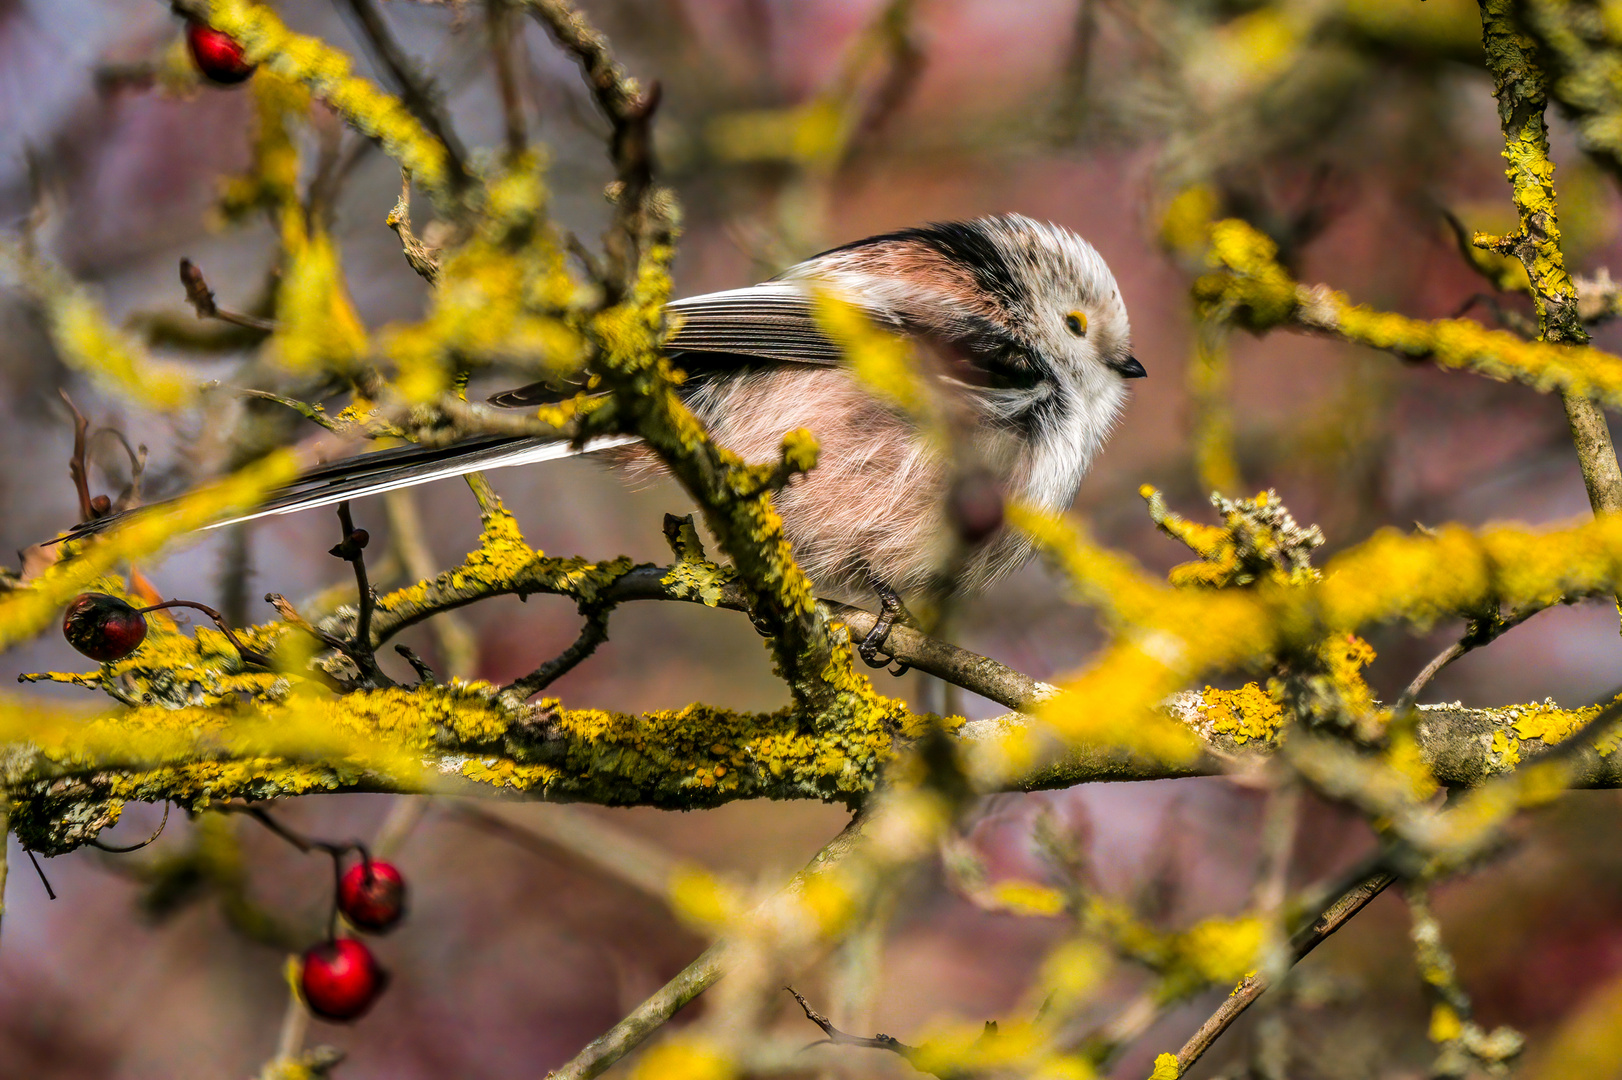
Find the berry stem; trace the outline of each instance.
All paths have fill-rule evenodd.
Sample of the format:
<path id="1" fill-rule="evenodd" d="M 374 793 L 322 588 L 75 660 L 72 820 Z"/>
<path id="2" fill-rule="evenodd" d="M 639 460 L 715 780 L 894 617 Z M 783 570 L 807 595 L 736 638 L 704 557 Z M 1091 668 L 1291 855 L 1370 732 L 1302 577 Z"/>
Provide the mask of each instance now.
<path id="1" fill-rule="evenodd" d="M 265 654 L 246 645 L 237 637 L 220 612 L 202 603 L 186 600 L 173 599 L 165 602 L 136 610 L 137 614 L 143 615 L 156 611 L 182 607 L 198 610 L 209 616 L 236 649 L 244 661 L 268 668 L 274 668 L 274 662 Z"/>

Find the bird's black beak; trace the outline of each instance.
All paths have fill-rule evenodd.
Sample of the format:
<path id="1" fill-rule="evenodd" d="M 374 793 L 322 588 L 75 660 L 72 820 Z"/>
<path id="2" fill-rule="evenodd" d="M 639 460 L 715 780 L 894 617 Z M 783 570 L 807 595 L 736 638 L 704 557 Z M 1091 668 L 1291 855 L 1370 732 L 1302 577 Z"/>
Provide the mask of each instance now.
<path id="1" fill-rule="evenodd" d="M 1113 364 L 1114 369 L 1125 379 L 1143 378 L 1148 375 L 1143 365 L 1134 357 L 1128 355 L 1126 358 Z"/>

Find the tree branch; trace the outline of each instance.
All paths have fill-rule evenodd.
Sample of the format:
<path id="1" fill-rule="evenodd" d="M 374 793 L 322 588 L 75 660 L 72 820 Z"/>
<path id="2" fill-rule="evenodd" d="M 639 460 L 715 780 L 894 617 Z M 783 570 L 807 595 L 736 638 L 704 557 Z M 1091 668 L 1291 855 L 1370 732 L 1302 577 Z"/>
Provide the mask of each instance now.
<path id="1" fill-rule="evenodd" d="M 1310 925 L 1297 932 L 1290 941 L 1289 966 L 1292 967 L 1359 913 L 1395 880 L 1395 876 L 1382 870 L 1368 876 L 1345 892 Z M 1272 984 L 1272 980 L 1264 969 L 1246 976 L 1177 1054 L 1178 1074 L 1183 1075 L 1199 1060 L 1210 1047 Z"/>
<path id="2" fill-rule="evenodd" d="M 382 69 L 406 108 L 444 148 L 451 187 L 456 191 L 473 183 L 466 165 L 466 154 L 439 101 L 431 79 L 421 75 L 416 66 L 394 39 L 383 17 L 370 0 L 345 0 L 362 31 L 362 36 L 374 59 Z"/>
<path id="3" fill-rule="evenodd" d="M 1513 0 L 1480 0 L 1487 66 L 1493 77 L 1513 198 L 1521 220 L 1517 232 L 1507 237 L 1475 237 L 1475 245 L 1517 257 L 1527 273 L 1542 342 L 1587 345 L 1589 338 L 1579 311 L 1578 294 L 1563 263 L 1546 124 L 1547 87 L 1534 42 L 1521 29 Z M 1562 396 L 1591 507 L 1596 514 L 1622 512 L 1622 475 L 1605 416 L 1598 404 L 1585 395 L 1566 388 Z"/>

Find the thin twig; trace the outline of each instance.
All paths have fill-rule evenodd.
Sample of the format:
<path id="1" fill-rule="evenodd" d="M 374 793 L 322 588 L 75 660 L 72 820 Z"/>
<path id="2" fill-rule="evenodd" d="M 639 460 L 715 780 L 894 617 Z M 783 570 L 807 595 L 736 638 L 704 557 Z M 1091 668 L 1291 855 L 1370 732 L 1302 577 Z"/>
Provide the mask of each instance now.
<path id="1" fill-rule="evenodd" d="M 179 265 L 180 279 L 186 291 L 187 299 L 193 306 L 199 319 L 212 318 L 246 328 L 272 334 L 278 328 L 274 321 L 231 311 L 218 307 L 214 293 L 209 287 L 200 269 L 187 258 L 181 258 Z"/>
<path id="2" fill-rule="evenodd" d="M 25 847 L 24 851 L 28 856 L 50 900 L 54 901 L 58 898 L 43 870 L 33 850 Z"/>
<path id="3" fill-rule="evenodd" d="M 436 674 L 428 664 L 404 643 L 394 645 L 395 652 L 406 660 L 418 677 L 422 685 L 429 686 L 438 685 L 439 680 Z"/>
<path id="4" fill-rule="evenodd" d="M 585 622 L 576 640 L 561 654 L 543 664 L 533 672 L 514 681 L 501 690 L 502 696 L 521 702 L 544 690 L 556 680 L 593 654 L 597 647 L 608 640 L 609 609 L 605 608 L 592 608 L 584 611 Z"/>
<path id="5" fill-rule="evenodd" d="M 283 621 L 313 637 L 323 645 L 348 657 L 355 662 L 358 669 L 362 665 L 354 658 L 351 644 L 338 636 L 331 634 L 308 622 L 281 593 L 268 593 L 264 595 L 264 602 L 271 604 Z M 352 684 L 331 674 L 318 666 L 313 666 L 313 674 L 335 691 L 346 692 L 353 688 Z"/>
<path id="6" fill-rule="evenodd" d="M 554 857 L 559 853 L 609 874 L 661 902 L 669 899 L 671 883 L 681 864 L 662 849 L 586 811 L 561 804 L 523 809 L 498 805 L 487 807 L 474 800 L 459 800 L 448 805 L 454 817 L 487 833 L 544 856 Z"/>
<path id="7" fill-rule="evenodd" d="M 486 0 L 486 25 L 504 123 L 504 133 L 508 158 L 516 160 L 525 152 L 527 141 L 522 103 L 514 69 L 512 51 L 515 38 L 511 0 Z"/>
<path id="8" fill-rule="evenodd" d="M 165 799 L 163 816 L 158 827 L 147 839 L 131 845 L 119 846 L 106 844 L 94 837 L 90 839 L 89 843 L 101 850 L 117 854 L 130 853 L 143 848 L 156 841 L 165 830 L 169 816 L 171 805 L 169 801 Z"/>
<path id="9" fill-rule="evenodd" d="M 87 453 L 86 433 L 90 423 L 78 409 L 64 389 L 59 388 L 59 394 L 72 413 L 74 425 L 74 447 L 69 463 L 70 476 L 74 483 L 80 506 L 80 521 L 85 522 L 99 516 L 94 510 L 88 486 Z"/>
<path id="10" fill-rule="evenodd" d="M 310 634 L 327 647 L 348 655 L 350 647 L 348 642 L 309 623 L 283 595 L 278 593 L 266 593 L 263 601 L 272 605 L 281 619 L 298 629 Z"/>
<path id="11" fill-rule="evenodd" d="M 1310 925 L 1293 936 L 1289 946 L 1289 967 L 1297 963 L 1354 917 L 1396 879 L 1392 874 L 1381 869 L 1365 878 L 1345 892 Z M 1245 977 L 1212 1015 L 1177 1053 L 1179 1075 L 1184 1074 L 1237 1019 L 1272 985 L 1273 979 L 1265 972 L 1260 970 Z"/>
<path id="12" fill-rule="evenodd" d="M 288 992 L 288 1000 L 279 1034 L 273 1062 L 277 1064 L 294 1062 L 301 1053 L 308 1031 L 310 1014 L 301 997 L 290 985 Z M 289 957 L 289 963 L 298 963 L 295 958 Z"/>
<path id="13" fill-rule="evenodd" d="M 1544 604 L 1516 612 L 1507 618 L 1498 617 L 1495 612 L 1490 619 L 1472 620 L 1465 634 L 1431 660 L 1415 677 L 1399 697 L 1393 708 L 1395 714 L 1400 715 L 1408 710 L 1431 680 L 1444 668 L 1470 651 L 1490 643 L 1509 630 L 1515 628 L 1547 608 Z"/>
<path id="14" fill-rule="evenodd" d="M 825 1016 L 813 1009 L 804 997 L 791 986 L 785 986 L 785 990 L 799 1003 L 807 1018 L 823 1031 L 826 1038 L 811 1046 L 824 1044 L 845 1045 L 884 1050 L 895 1053 L 910 1061 L 916 1049 L 880 1032 L 872 1037 L 854 1036 L 839 1030 Z"/>
<path id="15" fill-rule="evenodd" d="M 420 581 L 432 580 L 438 574 L 438 566 L 425 538 L 425 529 L 416 493 L 413 489 L 400 489 L 384 494 L 383 501 L 388 523 L 391 550 L 399 560 L 409 579 Z M 469 624 L 457 612 L 445 612 L 430 621 L 429 628 L 434 635 L 441 665 L 450 677 L 471 678 L 477 666 L 478 640 Z"/>
<path id="16" fill-rule="evenodd" d="M 155 611 L 177 608 L 187 608 L 200 611 L 209 616 L 240 655 L 244 662 L 251 663 L 259 667 L 274 668 L 274 661 L 265 654 L 243 643 L 236 635 L 222 614 L 213 608 L 199 602 L 175 599 L 136 610 L 139 615 Z"/>
<path id="17" fill-rule="evenodd" d="M 141 504 L 141 486 L 147 463 L 148 448 L 144 443 L 137 449 L 132 447 L 127 437 L 119 429 L 109 427 L 100 429 L 90 435 L 90 446 L 94 446 L 95 440 L 102 438 L 112 438 L 123 449 L 130 464 L 130 482 L 128 488 L 110 508 L 112 512 L 122 512 Z"/>
<path id="18" fill-rule="evenodd" d="M 547 31 L 555 43 L 575 57 L 597 104 L 613 122 L 620 123 L 635 110 L 642 96 L 640 87 L 614 59 L 607 38 L 593 27 L 579 10 L 565 0 L 521 0 Z"/>
<path id="19" fill-rule="evenodd" d="M 329 417 L 318 406 L 292 398 L 253 388 L 229 387 L 229 392 L 239 395 L 270 401 L 291 409 L 307 419 L 336 434 L 346 434 L 349 430 L 348 426 Z"/>
<path id="20" fill-rule="evenodd" d="M 354 527 L 348 500 L 339 503 L 337 511 L 342 533 L 341 541 L 330 553 L 351 563 L 356 580 L 358 596 L 356 629 L 353 638 L 356 649 L 369 658 L 368 668 L 375 669 L 376 663 L 370 639 L 372 619 L 375 606 L 375 596 L 370 586 L 363 553 L 369 534 Z"/>
<path id="21" fill-rule="evenodd" d="M 650 123 L 660 98 L 660 86 L 654 82 L 645 93 L 614 59 L 607 38 L 593 27 L 581 12 L 565 0 L 523 0 L 527 8 L 546 29 L 553 41 L 576 58 L 591 93 L 611 124 L 609 155 L 616 169 L 615 223 L 606 243 L 611 265 L 603 280 L 607 303 L 614 303 L 629 288 L 637 253 L 650 224 L 647 204 L 652 185 L 653 165 Z"/>

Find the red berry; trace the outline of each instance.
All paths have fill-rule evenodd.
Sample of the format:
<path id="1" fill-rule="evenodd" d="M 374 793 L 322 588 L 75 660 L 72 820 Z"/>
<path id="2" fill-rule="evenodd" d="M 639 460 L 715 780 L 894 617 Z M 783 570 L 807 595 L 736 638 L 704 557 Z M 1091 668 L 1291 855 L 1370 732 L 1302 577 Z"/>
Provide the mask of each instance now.
<path id="1" fill-rule="evenodd" d="M 406 887 L 401 874 L 392 864 L 377 859 L 354 864 L 341 877 L 338 888 L 338 909 L 351 924 L 360 929 L 382 934 L 392 929 L 404 915 Z"/>
<path id="2" fill-rule="evenodd" d="M 134 652 L 142 643 L 147 632 L 147 624 L 142 614 L 119 597 L 98 593 L 84 593 L 75 598 L 66 609 L 63 626 L 64 635 L 73 647 L 91 659 L 103 662 L 120 660 Z"/>
<path id="3" fill-rule="evenodd" d="M 186 31 L 187 44 L 194 61 L 201 74 L 218 84 L 229 85 L 243 82 L 253 74 L 256 65 L 247 62 L 243 48 L 236 39 L 201 22 L 188 20 Z"/>
<path id="4" fill-rule="evenodd" d="M 387 976 L 365 944 L 357 939 L 342 938 L 328 941 L 310 948 L 303 954 L 300 987 L 305 1001 L 313 1013 L 325 1019 L 344 1022 L 359 1018 L 373 1005 L 386 986 Z"/>

